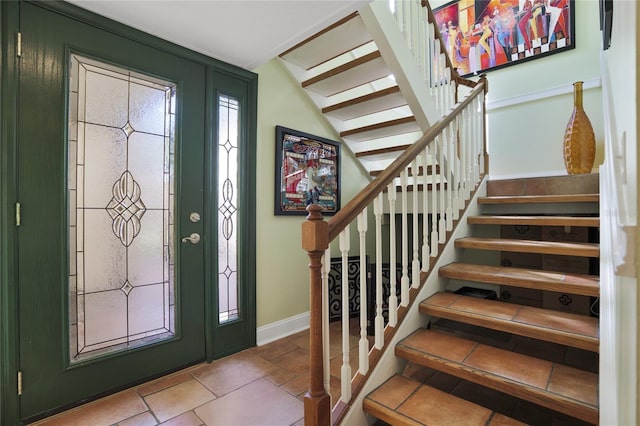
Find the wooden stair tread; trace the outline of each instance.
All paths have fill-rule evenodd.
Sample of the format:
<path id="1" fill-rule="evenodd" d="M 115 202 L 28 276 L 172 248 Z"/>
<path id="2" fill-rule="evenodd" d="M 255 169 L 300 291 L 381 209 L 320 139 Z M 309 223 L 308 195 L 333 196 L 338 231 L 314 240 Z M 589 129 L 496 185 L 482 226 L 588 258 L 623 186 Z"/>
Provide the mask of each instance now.
<path id="1" fill-rule="evenodd" d="M 515 204 L 538 203 L 565 203 L 588 202 L 599 202 L 599 194 L 565 194 L 561 195 L 541 195 L 519 196 L 496 196 L 482 197 L 478 198 L 478 204 Z"/>
<path id="2" fill-rule="evenodd" d="M 302 87 L 313 91 L 324 96 L 331 96 L 336 94 L 388 76 L 391 74 L 379 51 L 375 51 L 342 65 L 311 78 L 302 82 Z"/>
<path id="3" fill-rule="evenodd" d="M 452 263 L 439 268 L 440 277 L 476 282 L 505 285 L 527 288 L 597 297 L 599 296 L 599 276 L 579 274 L 520 268 L 459 263 Z"/>
<path id="4" fill-rule="evenodd" d="M 357 13 L 353 13 L 292 47 L 278 56 L 284 60 L 307 70 L 350 51 L 371 41 L 372 39 L 361 18 Z"/>
<path id="5" fill-rule="evenodd" d="M 408 172 L 408 176 L 424 176 L 424 170 L 423 166 L 418 166 L 418 174 L 414 173 L 413 168 L 409 167 Z M 370 170 L 370 176 L 375 177 L 382 173 L 384 170 Z M 433 166 L 429 165 L 427 168 L 427 176 L 433 175 Z M 441 172 L 440 165 L 436 164 L 435 174 L 439 175 Z"/>
<path id="6" fill-rule="evenodd" d="M 395 349 L 396 355 L 413 362 L 514 396 L 594 424 L 598 424 L 598 375 L 559 364 L 489 346 L 459 337 L 424 329 L 420 329 L 398 343 Z"/>
<path id="7" fill-rule="evenodd" d="M 391 153 L 403 151 L 412 145 L 403 145 L 391 146 L 383 148 L 357 152 L 355 154 L 357 158 Z"/>
<path id="8" fill-rule="evenodd" d="M 340 132 L 340 136 L 355 141 L 362 141 L 392 136 L 399 134 L 419 131 L 420 129 L 414 116 L 408 116 L 406 117 L 398 118 L 361 127 L 347 130 Z"/>
<path id="9" fill-rule="evenodd" d="M 371 415 L 390 424 L 397 425 L 452 425 L 465 424 L 488 425 L 525 425 L 520 422 L 469 401 L 400 375 L 395 375 L 364 398 L 363 405 L 364 410 Z"/>
<path id="10" fill-rule="evenodd" d="M 598 322 L 596 318 L 571 313 L 555 311 L 456 294 L 443 292 L 434 294 L 420 303 L 420 312 L 429 315 L 528 337 L 574 347 L 594 352 L 599 352 Z"/>
<path id="11" fill-rule="evenodd" d="M 552 226 L 569 226 L 592 227 L 599 227 L 600 221 L 598 217 L 553 216 L 523 216 L 515 215 L 509 216 L 485 215 L 483 216 L 472 216 L 468 217 L 468 224 L 483 224 L 506 225 L 529 225 Z"/>
<path id="12" fill-rule="evenodd" d="M 587 257 L 599 257 L 599 244 L 593 243 L 574 243 L 511 239 L 467 237 L 455 240 L 455 248 L 468 248 L 486 250 L 493 250 L 513 252 L 537 253 L 563 255 Z"/>
<path id="13" fill-rule="evenodd" d="M 380 90 L 335 104 L 322 108 L 322 113 L 341 120 L 347 120 L 395 108 L 406 105 L 407 103 L 398 86 L 393 86 L 388 88 Z"/>

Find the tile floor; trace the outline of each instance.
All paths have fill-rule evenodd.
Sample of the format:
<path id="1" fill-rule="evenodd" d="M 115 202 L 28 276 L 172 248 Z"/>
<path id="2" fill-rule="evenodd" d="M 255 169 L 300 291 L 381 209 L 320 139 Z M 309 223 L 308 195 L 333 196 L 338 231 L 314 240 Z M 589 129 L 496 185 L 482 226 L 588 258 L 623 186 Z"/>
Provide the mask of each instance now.
<path id="1" fill-rule="evenodd" d="M 309 339 L 307 330 L 265 345 L 249 349 L 209 364 L 203 363 L 36 422 L 31 425 L 44 426 L 145 426 L 160 425 L 183 426 L 292 426 L 303 426 L 303 398 L 309 386 Z M 331 324 L 330 367 L 332 373 L 331 390 L 335 400 L 340 397 L 339 376 L 341 361 L 341 333 L 340 322 L 335 322 Z M 350 347 L 357 351 L 359 331 L 357 323 L 352 321 Z M 355 371 L 357 358 L 352 356 L 352 371 Z"/>

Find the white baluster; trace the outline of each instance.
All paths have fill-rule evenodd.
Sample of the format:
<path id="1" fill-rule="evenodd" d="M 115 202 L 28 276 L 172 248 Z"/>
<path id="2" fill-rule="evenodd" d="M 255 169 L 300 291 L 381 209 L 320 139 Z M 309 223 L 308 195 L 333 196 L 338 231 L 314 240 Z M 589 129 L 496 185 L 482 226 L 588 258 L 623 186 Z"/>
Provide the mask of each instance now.
<path id="1" fill-rule="evenodd" d="M 397 234 L 395 224 L 396 218 L 395 207 L 397 196 L 395 179 L 389 183 L 387 193 L 389 208 L 390 225 L 389 246 L 389 255 L 390 293 L 388 303 L 389 326 L 395 327 L 397 323 L 397 309 L 398 305 L 397 294 L 397 271 L 396 266 L 397 262 L 396 258 Z"/>
<path id="2" fill-rule="evenodd" d="M 460 205 L 459 193 L 460 174 L 459 165 L 459 153 L 458 149 L 459 143 L 459 138 L 461 137 L 460 120 L 460 115 L 455 117 L 454 126 L 454 134 L 451 145 L 452 151 L 451 157 L 452 159 L 453 189 L 453 210 L 454 220 L 458 220 L 460 211 L 464 208 Z"/>
<path id="3" fill-rule="evenodd" d="M 465 157 L 465 194 L 464 192 L 465 201 L 469 201 L 472 188 L 472 148 L 475 138 L 475 114 L 472 110 L 469 124 L 470 128 L 469 133 L 470 137 L 466 139 L 464 145 Z M 470 105 L 471 108 L 474 104 L 473 102 Z"/>
<path id="4" fill-rule="evenodd" d="M 368 356 L 369 348 L 369 343 L 367 337 L 367 322 L 368 318 L 367 305 L 367 277 L 366 246 L 367 220 L 367 207 L 358 215 L 357 226 L 360 238 L 360 281 L 359 285 L 360 291 L 360 330 L 359 353 L 359 373 L 363 375 L 367 374 L 369 367 L 369 360 Z"/>
<path id="5" fill-rule="evenodd" d="M 350 248 L 350 237 L 349 233 L 350 225 L 347 225 L 343 231 L 339 234 L 339 244 L 341 253 L 342 265 L 342 292 L 341 296 L 342 300 L 342 348 L 343 360 L 341 370 L 341 400 L 347 404 L 351 398 L 351 368 L 350 364 L 349 325 L 349 314 L 350 308 L 348 266 L 348 256 Z"/>
<path id="6" fill-rule="evenodd" d="M 440 215 L 438 223 L 439 243 L 444 243 L 446 236 L 446 226 L 445 213 L 446 209 L 445 202 L 445 187 L 447 184 L 444 180 L 443 175 L 445 172 L 444 149 L 444 132 L 438 135 L 434 141 L 438 151 L 439 151 L 440 177 L 439 186 L 439 201 Z"/>
<path id="7" fill-rule="evenodd" d="M 376 303 L 376 315 L 374 324 L 375 340 L 375 349 L 382 349 L 384 342 L 384 319 L 383 315 L 382 268 L 382 217 L 383 193 L 380 193 L 374 200 L 374 213 L 376 225 Z"/>
<path id="8" fill-rule="evenodd" d="M 470 163 L 471 171 L 471 179 L 473 180 L 474 186 L 479 180 L 478 150 L 477 149 L 479 138 L 479 127 L 478 112 L 474 110 L 474 136 L 471 142 L 471 147 L 470 145 L 471 153 L 471 165 Z M 477 106 L 476 100 L 477 102 L 477 96 L 473 103 L 473 104 Z"/>
<path id="9" fill-rule="evenodd" d="M 446 230 L 450 232 L 453 228 L 454 213 L 453 212 L 453 199 L 452 195 L 453 187 L 452 164 L 453 161 L 452 150 L 453 137 L 452 132 L 452 126 L 451 124 L 443 131 L 444 141 L 443 151 L 446 152 L 446 173 L 445 175 L 447 179 L 446 196 L 446 212 L 445 216 L 446 220 Z"/>
<path id="10" fill-rule="evenodd" d="M 438 216 L 437 218 L 438 210 L 437 200 L 438 196 L 437 194 L 436 167 L 436 152 L 435 141 L 429 145 L 429 150 L 431 154 L 431 170 L 432 175 L 431 183 L 432 207 L 431 211 L 432 213 L 431 250 L 431 256 L 434 257 L 438 255 L 439 248 L 438 246 L 439 242 L 438 233 Z"/>
<path id="11" fill-rule="evenodd" d="M 430 95 L 433 96 L 435 95 L 435 71 L 434 73 L 435 65 L 434 59 L 435 57 L 434 30 L 434 26 L 429 23 L 428 28 L 429 33 L 428 36 L 429 51 L 428 64 L 428 77 L 427 82 L 429 86 L 430 90 Z"/>
<path id="12" fill-rule="evenodd" d="M 480 151 L 480 173 L 484 175 L 486 173 L 485 168 L 485 155 L 484 136 L 486 132 L 484 114 L 484 93 L 480 94 L 481 109 L 480 113 L 481 127 Z"/>
<path id="13" fill-rule="evenodd" d="M 427 146 L 422 155 L 422 161 L 423 173 L 422 177 L 423 185 L 422 197 L 423 207 L 423 231 L 422 254 L 422 271 L 427 272 L 430 267 L 429 236 L 429 221 L 428 206 L 429 202 L 428 179 L 429 155 Z"/>
<path id="14" fill-rule="evenodd" d="M 407 201 L 408 179 L 408 170 L 406 167 L 401 173 L 401 184 L 402 188 L 401 197 L 401 204 L 402 212 L 401 216 L 402 220 L 402 235 L 401 239 L 402 249 L 402 266 L 401 289 L 401 300 L 407 300 L 407 305 L 402 306 L 408 306 L 409 289 L 410 283 L 408 275 L 408 253 L 409 249 L 408 242 L 408 205 Z"/>
<path id="15" fill-rule="evenodd" d="M 330 343 L 329 320 L 329 275 L 331 267 L 331 262 L 330 247 L 324 252 L 322 267 L 322 285 L 323 289 L 322 296 L 322 303 L 323 307 L 322 314 L 322 327 L 323 349 L 323 381 L 325 389 L 329 394 L 330 388 Z"/>
<path id="16" fill-rule="evenodd" d="M 419 225 L 418 221 L 419 217 L 418 190 L 419 190 L 418 185 L 420 177 L 420 169 L 418 163 L 418 158 L 416 157 L 413 161 L 411 166 L 412 170 L 413 191 L 412 196 L 412 208 L 413 212 L 412 217 L 412 233 L 413 251 L 411 287 L 418 288 L 420 283 L 420 270 L 419 247 Z M 402 298 L 402 306 L 408 306 L 409 292 L 407 292 L 406 302 L 403 294 Z M 423 192 L 426 191 L 426 186 L 423 187 Z M 423 173 L 427 171 L 424 169 Z"/>

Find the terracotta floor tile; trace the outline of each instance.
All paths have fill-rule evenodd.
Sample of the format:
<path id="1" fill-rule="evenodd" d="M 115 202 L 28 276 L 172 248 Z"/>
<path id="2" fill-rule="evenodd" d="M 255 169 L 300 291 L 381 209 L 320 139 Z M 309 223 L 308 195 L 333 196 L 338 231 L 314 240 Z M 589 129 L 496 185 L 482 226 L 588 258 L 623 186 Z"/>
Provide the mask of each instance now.
<path id="1" fill-rule="evenodd" d="M 438 390 L 427 386 L 421 386 L 418 390 L 409 397 L 400 407 L 398 411 L 403 414 L 426 425 L 433 426 L 470 425 L 484 425 L 490 417 L 491 411 Z"/>
<path id="2" fill-rule="evenodd" d="M 279 368 L 268 375 L 264 377 L 271 382 L 277 385 L 281 385 L 295 378 L 296 376 L 295 374 L 281 368 Z"/>
<path id="3" fill-rule="evenodd" d="M 224 395 L 258 379 L 270 374 L 278 369 L 276 365 L 260 357 L 250 354 L 242 354 L 221 359 L 192 371 L 193 376 L 219 397 Z"/>
<path id="4" fill-rule="evenodd" d="M 197 417 L 193 411 L 189 411 L 160 424 L 163 426 L 200 426 L 204 424 L 201 419 Z"/>
<path id="5" fill-rule="evenodd" d="M 436 370 L 410 362 L 406 366 L 402 374 L 402 375 L 420 383 L 423 383 L 436 373 Z"/>
<path id="6" fill-rule="evenodd" d="M 296 376 L 291 380 L 285 383 L 280 386 L 281 388 L 289 393 L 294 396 L 298 396 L 304 393 L 309 389 L 310 381 L 310 375 L 308 372 L 302 375 Z"/>
<path id="7" fill-rule="evenodd" d="M 421 384 L 402 376 L 396 375 L 387 380 L 382 387 L 374 391 L 366 397 L 394 410 L 404 402 Z"/>
<path id="8" fill-rule="evenodd" d="M 138 392 L 141 396 L 145 396 L 158 391 L 193 379 L 192 375 L 188 373 L 180 373 L 163 377 L 143 385 L 137 388 Z"/>
<path id="9" fill-rule="evenodd" d="M 277 426 L 290 425 L 303 416 L 303 406 L 302 402 L 266 380 L 261 379 L 200 407 L 195 410 L 196 415 L 202 419 L 207 426 L 250 426 L 254 425 L 269 426 Z"/>
<path id="10" fill-rule="evenodd" d="M 436 293 L 424 301 L 423 303 L 427 305 L 439 306 L 440 307 L 445 307 L 456 301 L 460 296 L 454 293 L 444 292 Z"/>
<path id="11" fill-rule="evenodd" d="M 147 411 L 118 423 L 118 426 L 154 426 L 158 424 L 155 417 L 151 413 Z"/>
<path id="12" fill-rule="evenodd" d="M 568 396 L 596 407 L 598 403 L 598 375 L 593 373 L 584 371 L 561 365 L 555 365 L 550 378 L 549 383 L 548 390 L 557 393 Z"/>
<path id="13" fill-rule="evenodd" d="M 508 179 L 510 180 L 502 180 L 488 181 L 487 186 L 487 191 L 488 195 L 492 196 L 513 195 L 525 195 L 525 188 L 524 181 L 518 180 Z"/>
<path id="14" fill-rule="evenodd" d="M 479 345 L 477 349 L 467 357 L 464 363 L 465 365 L 476 368 L 513 380 L 539 388 L 545 389 L 550 375 L 553 364 L 550 362 L 511 352 L 504 351 L 485 345 Z"/>
<path id="15" fill-rule="evenodd" d="M 205 388 L 202 384 L 195 380 L 191 380 L 160 391 L 145 397 L 145 400 L 159 421 L 163 422 L 195 408 L 211 400 L 215 399 L 215 395 Z"/>
<path id="16" fill-rule="evenodd" d="M 523 307 L 513 320 L 520 322 L 558 330 L 562 330 L 586 336 L 594 337 L 598 337 L 598 319 L 592 317 L 556 311 L 550 311 L 528 307 Z"/>
<path id="17" fill-rule="evenodd" d="M 296 344 L 289 342 L 285 342 L 281 343 L 277 341 L 256 349 L 255 354 L 265 359 L 270 361 L 277 357 L 294 350 L 298 348 Z"/>
<path id="18" fill-rule="evenodd" d="M 515 316 L 519 308 L 518 305 L 470 297 L 461 297 L 451 304 L 450 308 L 465 312 L 483 315 L 489 317 L 509 320 Z"/>
<path id="19" fill-rule="evenodd" d="M 303 374 L 309 371 L 309 352 L 304 349 L 299 348 L 295 350 L 287 353 L 276 358 L 271 361 L 275 364 L 297 375 Z"/>
<path id="20" fill-rule="evenodd" d="M 525 195 L 546 195 L 547 191 L 546 186 L 546 180 L 543 178 L 533 178 L 527 180 L 524 182 L 525 188 Z"/>
<path id="21" fill-rule="evenodd" d="M 526 424 L 498 413 L 494 413 L 494 414 L 489 423 L 488 426 L 526 426 Z"/>
<path id="22" fill-rule="evenodd" d="M 114 424 L 149 410 L 140 396 L 133 390 L 128 390 L 116 394 L 84 405 L 50 418 L 44 420 L 35 424 L 39 426 L 83 426 L 90 425 L 94 426 Z"/>
<path id="23" fill-rule="evenodd" d="M 427 330 L 419 330 L 403 340 L 400 344 L 441 357 L 449 359 L 458 362 L 462 362 L 467 356 L 477 345 L 477 343 L 446 334 L 434 332 Z"/>

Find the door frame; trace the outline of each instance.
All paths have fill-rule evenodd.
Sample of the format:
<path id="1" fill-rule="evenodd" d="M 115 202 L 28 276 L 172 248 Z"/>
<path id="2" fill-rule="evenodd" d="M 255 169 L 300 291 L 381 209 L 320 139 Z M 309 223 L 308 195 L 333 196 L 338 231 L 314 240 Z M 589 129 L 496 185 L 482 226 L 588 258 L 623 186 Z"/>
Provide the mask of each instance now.
<path id="1" fill-rule="evenodd" d="M 256 217 L 255 212 L 256 178 L 257 89 L 258 76 L 254 73 L 192 51 L 67 3 L 57 2 L 35 2 L 39 6 L 140 43 L 204 65 L 206 69 L 206 82 L 205 153 L 216 165 L 215 150 L 217 143 L 217 96 L 225 80 L 231 79 L 235 82 L 233 95 L 244 101 L 241 118 L 244 122 L 240 143 L 243 148 L 239 169 L 244 171 L 240 178 L 240 204 L 243 209 L 239 217 L 244 230 L 239 235 L 240 258 L 238 266 L 246 290 L 243 296 L 247 337 L 241 345 L 222 353 L 215 351 L 214 344 L 220 329 L 217 325 L 217 293 L 214 288 L 216 275 L 215 265 L 206 268 L 204 280 L 205 290 L 205 345 L 207 361 L 256 344 L 255 279 L 255 239 Z M 20 2 L 0 2 L 0 9 L 0 82 L 0 254 L 0 350 L 0 424 L 19 424 L 18 373 L 19 369 L 18 300 L 16 257 L 17 232 L 15 216 L 17 173 L 16 152 L 17 140 L 16 127 L 17 123 L 16 108 L 18 101 L 19 61 L 16 52 Z M 205 184 L 205 206 L 215 204 L 216 183 L 214 170 L 210 166 Z M 205 235 L 215 235 L 217 215 L 214 208 L 204 218 Z M 204 251 L 210 266 L 218 255 L 212 238 L 205 242 Z"/>

